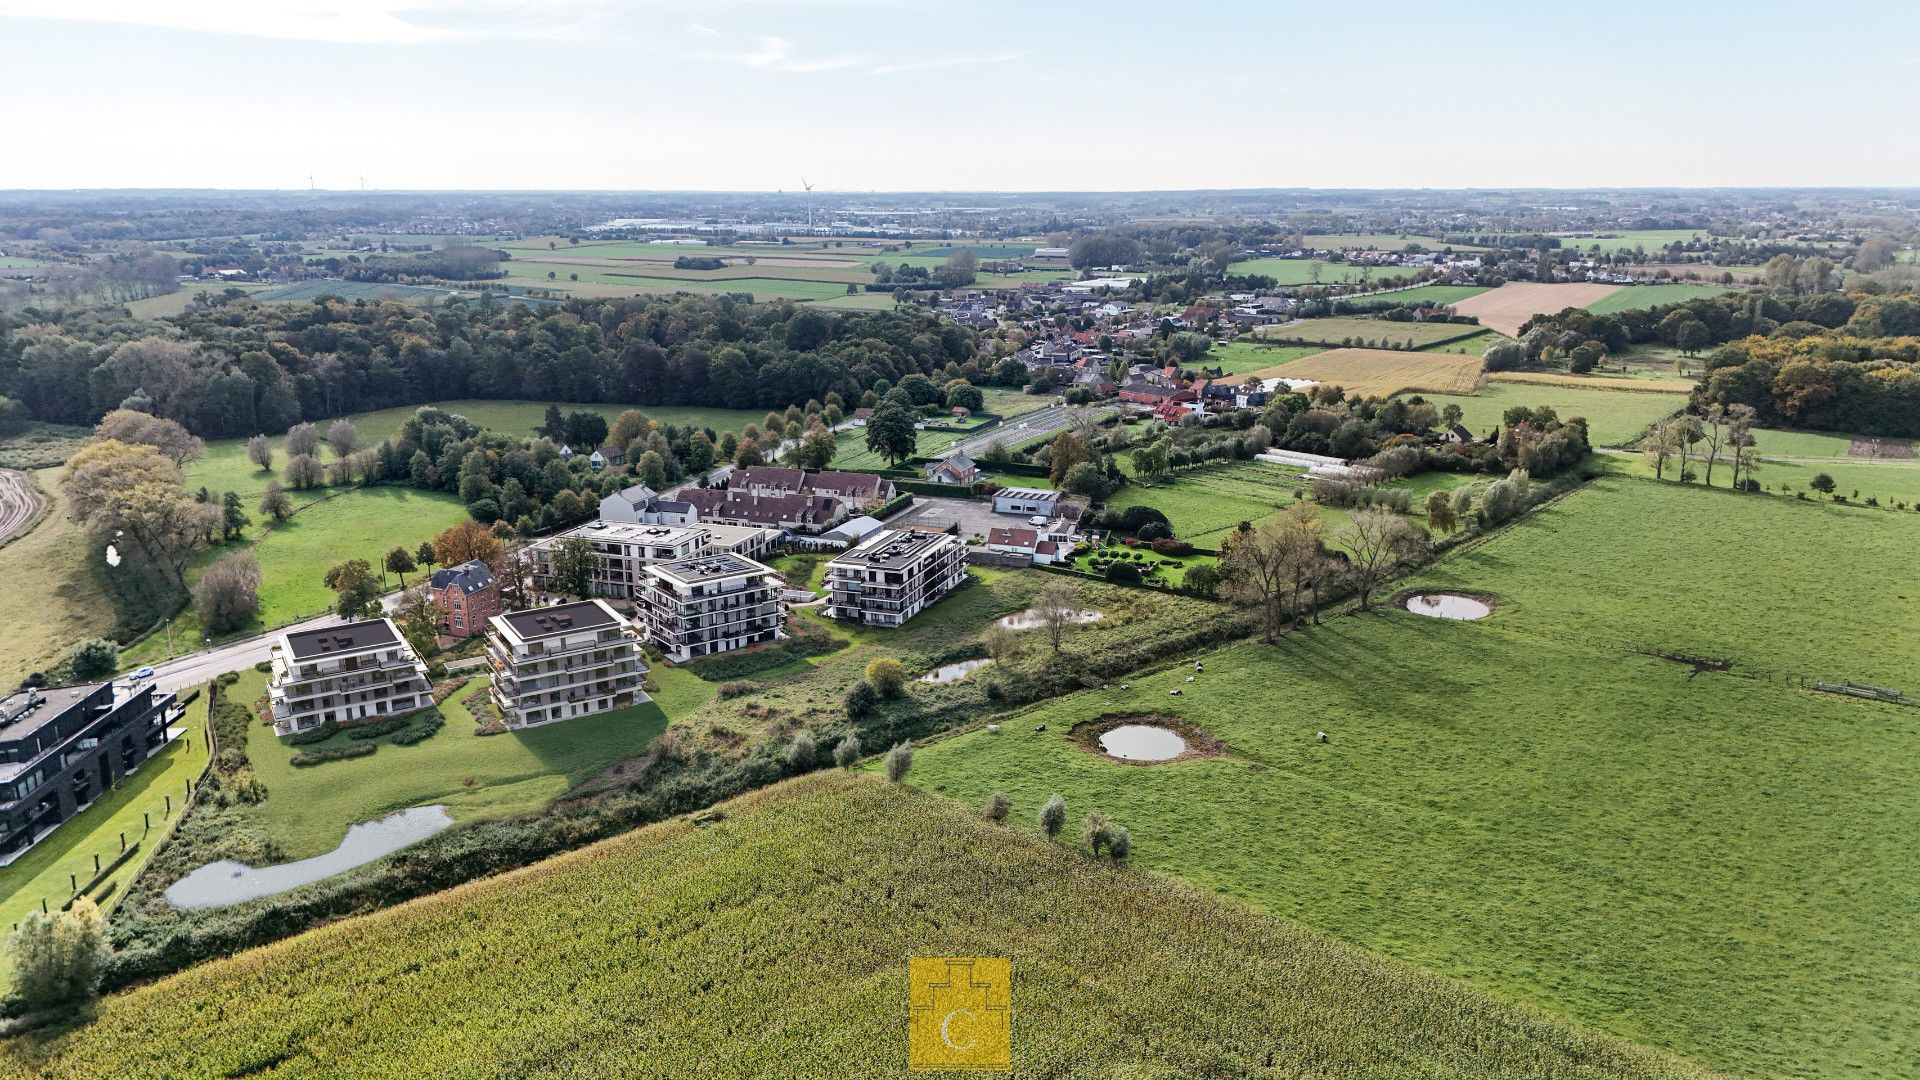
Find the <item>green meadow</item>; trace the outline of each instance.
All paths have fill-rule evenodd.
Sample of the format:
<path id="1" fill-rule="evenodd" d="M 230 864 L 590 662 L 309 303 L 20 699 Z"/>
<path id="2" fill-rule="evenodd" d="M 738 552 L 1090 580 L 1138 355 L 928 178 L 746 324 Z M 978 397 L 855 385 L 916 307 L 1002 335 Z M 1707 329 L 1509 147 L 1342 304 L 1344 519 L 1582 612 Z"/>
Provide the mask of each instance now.
<path id="1" fill-rule="evenodd" d="M 1270 368 L 1325 351 L 1321 346 L 1287 346 L 1265 345 L 1252 341 L 1217 342 L 1201 362 L 1202 366 L 1220 368 L 1233 381 L 1232 377 Z"/>
<path id="2" fill-rule="evenodd" d="M 1901 928 L 1920 899 L 1920 716 L 1911 709 L 1803 690 L 1800 679 L 1850 679 L 1915 688 L 1912 643 L 1920 633 L 1920 612 L 1899 590 L 1920 550 L 1920 532 L 1899 515 L 1609 477 L 1406 583 L 1407 588 L 1466 590 L 1493 600 L 1494 616 L 1475 623 L 1427 618 L 1385 605 L 1373 614 L 1337 617 L 1273 646 L 1243 643 L 1206 657 L 1204 673 L 1185 664 L 1041 705 L 919 751 L 911 782 L 969 805 L 1003 791 L 1023 821 L 1053 792 L 1066 797 L 1070 820 L 1097 809 L 1131 830 L 1137 862 L 1380 954 L 1410 961 L 1571 1020 L 1734 1072 L 1815 1077 L 1903 1077 L 1920 1049 L 1920 947 Z M 1225 743 L 1224 755 L 1153 766 L 1120 764 L 1069 739 L 1074 724 L 1127 713 L 1173 713 Z M 1663 654 L 1725 659 L 1731 670 L 1700 672 Z"/>
<path id="3" fill-rule="evenodd" d="M 1688 284 L 1656 284 L 1627 286 L 1586 306 L 1587 310 L 1599 314 L 1650 308 L 1720 295 L 1738 290 L 1726 287 Z"/>
<path id="4" fill-rule="evenodd" d="M 1546 384 L 1489 382 L 1475 395 L 1419 394 L 1423 399 L 1442 409 L 1451 404 L 1462 408 L 1462 425 L 1482 439 L 1495 435 L 1506 410 L 1514 406 L 1536 407 L 1544 405 L 1554 408 L 1561 418 L 1586 417 L 1589 427 L 1589 438 L 1595 446 L 1631 445 L 1653 423 L 1680 410 L 1686 403 L 1685 395 Z"/>

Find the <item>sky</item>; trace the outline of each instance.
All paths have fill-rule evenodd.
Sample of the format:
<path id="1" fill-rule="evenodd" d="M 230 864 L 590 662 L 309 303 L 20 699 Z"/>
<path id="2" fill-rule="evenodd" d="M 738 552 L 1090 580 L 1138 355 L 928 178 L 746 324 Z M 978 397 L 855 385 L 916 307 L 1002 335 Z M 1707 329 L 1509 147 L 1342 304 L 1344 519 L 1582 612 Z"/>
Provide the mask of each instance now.
<path id="1" fill-rule="evenodd" d="M 131 187 L 306 188 L 435 189 L 793 190 L 804 178 L 825 191 L 1126 190 L 1256 187 L 1920 186 L 1920 5 L 1900 3 L 1514 2 L 1394 3 L 991 0 L 0 0 L 1 189 Z"/>

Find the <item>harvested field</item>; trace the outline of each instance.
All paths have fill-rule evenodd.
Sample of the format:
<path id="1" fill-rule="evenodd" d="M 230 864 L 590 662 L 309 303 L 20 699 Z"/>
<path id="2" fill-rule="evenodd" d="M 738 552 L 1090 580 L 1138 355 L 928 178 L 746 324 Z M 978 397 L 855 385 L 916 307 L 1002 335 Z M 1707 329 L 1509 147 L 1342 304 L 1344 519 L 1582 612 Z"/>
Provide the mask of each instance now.
<path id="1" fill-rule="evenodd" d="M 1481 360 L 1480 356 L 1370 349 L 1342 348 L 1329 351 L 1253 373 L 1261 378 L 1307 379 L 1340 386 L 1350 393 L 1384 397 L 1408 391 L 1448 394 L 1475 394 L 1481 383 Z"/>
<path id="2" fill-rule="evenodd" d="M 1554 313 L 1569 307 L 1585 307 L 1614 293 L 1623 287 L 1609 284 L 1585 283 L 1554 284 L 1550 283 L 1510 282 L 1495 289 L 1457 302 L 1452 305 L 1457 314 L 1477 316 L 1482 325 L 1517 338 L 1521 326 L 1536 314 Z"/>
<path id="3" fill-rule="evenodd" d="M 1438 322 L 1401 322 L 1361 316 L 1338 316 L 1300 320 L 1257 328 L 1252 335 L 1264 341 L 1304 344 L 1317 344 L 1335 347 L 1403 346 L 1414 349 L 1457 341 L 1485 333 L 1484 328 L 1470 324 Z"/>
<path id="4" fill-rule="evenodd" d="M 1488 375 L 1490 382 L 1590 388 L 1597 389 L 1686 395 L 1692 392 L 1694 382 L 1683 379 L 1658 379 L 1580 376 L 1545 372 L 1501 372 Z"/>

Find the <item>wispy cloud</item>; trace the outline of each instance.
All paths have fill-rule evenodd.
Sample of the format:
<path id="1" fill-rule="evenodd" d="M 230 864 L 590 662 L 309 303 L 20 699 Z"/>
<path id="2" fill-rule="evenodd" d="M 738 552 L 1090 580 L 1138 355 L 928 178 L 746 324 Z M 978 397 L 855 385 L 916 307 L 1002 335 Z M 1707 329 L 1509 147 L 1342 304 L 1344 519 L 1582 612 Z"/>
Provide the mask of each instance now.
<path id="1" fill-rule="evenodd" d="M 1006 50 L 996 53 L 954 57 L 945 59 L 885 64 L 872 68 L 870 74 L 880 75 L 977 65 L 987 65 L 1011 62 L 1024 58 L 1027 54 L 1021 50 Z"/>
<path id="2" fill-rule="evenodd" d="M 719 39 L 726 37 L 721 31 L 699 23 L 689 22 L 685 25 L 687 31 L 698 36 Z"/>
<path id="3" fill-rule="evenodd" d="M 865 55 L 847 55 L 811 58 L 797 56 L 794 42 L 774 35 L 757 38 L 755 49 L 741 52 L 711 54 L 712 58 L 736 63 L 755 70 L 788 73 L 814 73 L 855 67 L 867 62 Z"/>
<path id="4" fill-rule="evenodd" d="M 563 39 L 587 36 L 590 27 L 615 14 L 611 0 L 552 0 L 538 5 L 529 0 L 300 0 L 296 4 L 259 0 L 0 0 L 0 17 L 128 25 L 274 39 L 353 44 L 415 44 L 448 39 L 480 37 L 518 37 Z"/>

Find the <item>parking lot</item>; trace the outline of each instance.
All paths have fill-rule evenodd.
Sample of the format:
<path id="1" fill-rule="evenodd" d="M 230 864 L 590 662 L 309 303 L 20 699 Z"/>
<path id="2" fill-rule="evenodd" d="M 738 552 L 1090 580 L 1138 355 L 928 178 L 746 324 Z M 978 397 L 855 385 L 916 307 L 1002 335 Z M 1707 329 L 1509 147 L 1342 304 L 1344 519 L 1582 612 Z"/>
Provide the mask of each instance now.
<path id="1" fill-rule="evenodd" d="M 1025 518 L 993 513 L 991 502 L 940 497 L 916 497 L 911 508 L 887 523 L 892 529 L 910 525 L 943 529 L 958 523 L 958 535 L 965 541 L 977 534 L 984 538 L 992 528 L 1025 525 Z"/>

